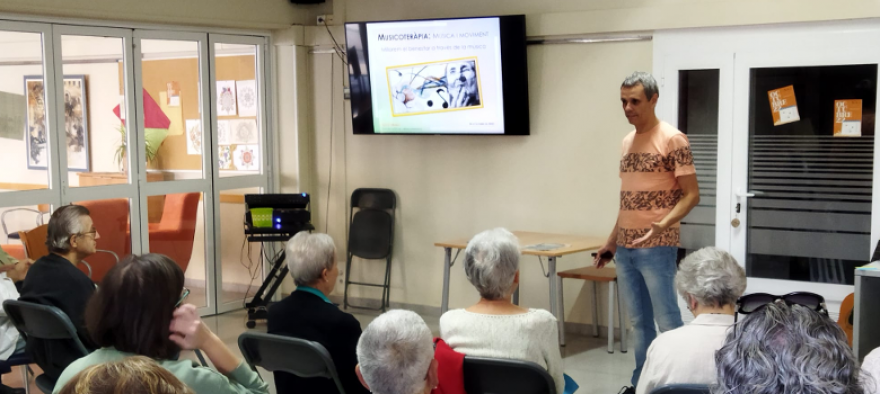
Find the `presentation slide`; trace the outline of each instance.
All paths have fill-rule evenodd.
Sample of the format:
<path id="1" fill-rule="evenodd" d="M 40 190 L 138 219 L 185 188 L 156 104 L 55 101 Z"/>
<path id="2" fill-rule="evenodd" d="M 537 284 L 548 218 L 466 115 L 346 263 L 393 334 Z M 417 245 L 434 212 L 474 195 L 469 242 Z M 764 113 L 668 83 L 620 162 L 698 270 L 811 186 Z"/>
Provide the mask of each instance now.
<path id="1" fill-rule="evenodd" d="M 415 133 L 503 134 L 504 130 L 500 30 L 498 17 L 470 19 L 381 23 L 368 23 L 367 27 L 374 124 L 375 133 Z"/>

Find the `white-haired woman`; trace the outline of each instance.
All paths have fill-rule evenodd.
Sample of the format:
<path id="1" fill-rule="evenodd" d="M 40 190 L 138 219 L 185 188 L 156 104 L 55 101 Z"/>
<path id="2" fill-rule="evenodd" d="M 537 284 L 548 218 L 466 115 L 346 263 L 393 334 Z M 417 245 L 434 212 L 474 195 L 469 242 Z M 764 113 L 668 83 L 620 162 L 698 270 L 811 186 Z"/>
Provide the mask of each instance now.
<path id="1" fill-rule="evenodd" d="M 413 312 L 402 310 L 391 310 L 374 319 L 364 331 L 357 345 L 357 358 L 359 363 L 356 368 L 356 372 L 362 384 L 374 394 L 429 394 L 438 384 L 437 362 L 434 358 L 434 351 L 431 332 L 422 318 Z"/>
<path id="2" fill-rule="evenodd" d="M 473 356 L 522 360 L 534 362 L 547 369 L 557 385 L 557 393 L 563 393 L 565 384 L 562 361 L 558 345 L 557 319 L 546 310 L 521 308 L 511 302 L 512 295 L 519 283 L 519 267 L 520 249 L 518 239 L 506 229 L 498 228 L 480 233 L 471 239 L 465 251 L 464 268 L 469 281 L 475 286 L 481 297 L 476 304 L 464 309 L 451 310 L 441 316 L 440 323 L 441 338 L 455 351 Z"/>
<path id="3" fill-rule="evenodd" d="M 338 276 L 338 267 L 334 242 L 328 234 L 299 232 L 288 241 L 285 252 L 287 265 L 297 287 L 291 295 L 270 307 L 268 313 L 268 333 L 295 337 L 320 343 L 328 350 L 346 393 L 359 394 L 368 393 L 359 382 L 355 374 L 357 341 L 361 334 L 361 324 L 351 315 L 342 311 L 327 298 L 333 290 Z M 277 392 L 281 394 L 294 392 L 313 393 L 334 393 L 338 390 L 332 380 L 321 378 L 302 378 L 283 372 L 274 372 Z"/>
<path id="4" fill-rule="evenodd" d="M 690 324 L 664 333 L 657 337 L 649 348 L 636 392 L 638 394 L 649 393 L 656 387 L 677 383 L 711 384 L 716 382 L 715 353 L 724 343 L 727 331 L 734 323 L 736 301 L 746 289 L 746 276 L 744 270 L 729 253 L 713 247 L 706 247 L 690 254 L 681 263 L 675 278 L 676 289 L 695 318 Z"/>

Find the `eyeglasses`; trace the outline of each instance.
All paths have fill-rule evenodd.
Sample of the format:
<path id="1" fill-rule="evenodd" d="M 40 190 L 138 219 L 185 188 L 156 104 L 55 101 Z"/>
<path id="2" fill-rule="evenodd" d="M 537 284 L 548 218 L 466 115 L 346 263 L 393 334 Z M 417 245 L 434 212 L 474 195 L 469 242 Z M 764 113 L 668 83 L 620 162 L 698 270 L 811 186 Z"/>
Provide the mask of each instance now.
<path id="1" fill-rule="evenodd" d="M 190 290 L 184 287 L 183 290 L 183 292 L 180 298 L 175 305 L 175 308 L 179 307 L 185 300 L 188 296 L 190 294 Z"/>
<path id="2" fill-rule="evenodd" d="M 79 235 L 84 236 L 90 234 L 95 235 L 97 234 L 97 230 L 93 230 L 93 231 L 77 233 L 72 235 Z"/>
<path id="3" fill-rule="evenodd" d="M 828 313 L 823 296 L 809 292 L 794 292 L 784 295 L 773 295 L 765 293 L 755 293 L 743 296 L 738 299 L 736 303 L 738 314 L 748 314 L 756 312 L 767 305 L 780 300 L 784 301 L 788 306 L 799 305 L 813 310 L 827 317 Z"/>

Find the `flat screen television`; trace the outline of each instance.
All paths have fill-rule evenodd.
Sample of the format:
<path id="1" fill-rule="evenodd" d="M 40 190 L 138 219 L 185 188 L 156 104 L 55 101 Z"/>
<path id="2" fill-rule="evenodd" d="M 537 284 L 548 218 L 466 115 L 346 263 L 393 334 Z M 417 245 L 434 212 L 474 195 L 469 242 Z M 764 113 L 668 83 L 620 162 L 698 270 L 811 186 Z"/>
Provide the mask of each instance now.
<path id="1" fill-rule="evenodd" d="M 349 64 L 353 133 L 358 134 L 410 134 L 529 135 L 528 79 L 526 50 L 525 15 L 426 20 L 347 23 L 345 27 L 347 56 Z"/>

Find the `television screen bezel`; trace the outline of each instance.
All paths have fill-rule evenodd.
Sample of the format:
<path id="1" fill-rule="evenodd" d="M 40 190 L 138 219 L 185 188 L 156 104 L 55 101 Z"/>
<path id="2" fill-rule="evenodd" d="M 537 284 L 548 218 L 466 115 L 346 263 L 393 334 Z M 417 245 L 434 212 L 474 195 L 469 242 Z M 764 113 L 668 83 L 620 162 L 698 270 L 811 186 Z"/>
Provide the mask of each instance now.
<path id="1" fill-rule="evenodd" d="M 530 135 L 528 68 L 525 15 L 500 15 L 471 17 L 349 22 L 345 24 L 346 52 L 349 65 L 349 80 L 352 121 L 352 132 L 356 135 L 456 135 L 479 136 L 525 136 Z M 367 42 L 366 29 L 367 24 L 454 20 L 487 19 L 498 18 L 501 37 L 502 93 L 504 133 L 419 132 L 415 133 L 377 133 L 374 128 L 371 85 L 369 74 L 369 50 Z M 352 43 L 350 37 L 359 35 L 358 43 Z M 361 61 L 359 53 L 363 54 L 363 64 Z"/>

